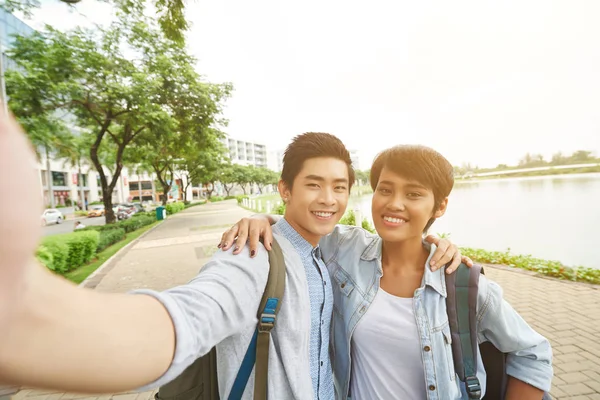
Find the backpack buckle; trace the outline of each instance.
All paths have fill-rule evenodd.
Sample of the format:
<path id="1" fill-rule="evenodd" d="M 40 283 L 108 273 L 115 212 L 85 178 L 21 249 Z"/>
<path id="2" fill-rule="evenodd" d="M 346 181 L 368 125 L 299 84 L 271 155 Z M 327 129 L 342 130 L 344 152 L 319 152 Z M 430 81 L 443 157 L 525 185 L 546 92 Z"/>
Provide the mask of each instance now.
<path id="1" fill-rule="evenodd" d="M 480 399 L 481 397 L 481 388 L 480 383 L 477 377 L 475 376 L 469 376 L 471 377 L 466 377 L 465 381 L 466 389 L 470 399 Z"/>
<path id="2" fill-rule="evenodd" d="M 275 314 L 262 313 L 260 318 L 259 321 L 258 328 L 259 332 L 269 332 L 273 329 L 275 322 L 276 317 Z"/>

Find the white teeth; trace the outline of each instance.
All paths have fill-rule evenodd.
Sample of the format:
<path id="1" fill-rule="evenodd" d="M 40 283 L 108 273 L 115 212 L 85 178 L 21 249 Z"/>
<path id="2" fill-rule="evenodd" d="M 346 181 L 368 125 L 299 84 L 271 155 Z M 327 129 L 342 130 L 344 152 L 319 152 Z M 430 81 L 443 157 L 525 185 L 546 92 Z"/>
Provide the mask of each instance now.
<path id="1" fill-rule="evenodd" d="M 326 213 L 328 212 L 314 212 L 312 213 L 320 217 L 327 218 L 333 215 L 333 213 L 332 212 Z"/>
<path id="2" fill-rule="evenodd" d="M 385 216 L 382 218 L 386 221 L 393 223 L 397 223 L 406 222 L 404 219 L 391 217 Z"/>

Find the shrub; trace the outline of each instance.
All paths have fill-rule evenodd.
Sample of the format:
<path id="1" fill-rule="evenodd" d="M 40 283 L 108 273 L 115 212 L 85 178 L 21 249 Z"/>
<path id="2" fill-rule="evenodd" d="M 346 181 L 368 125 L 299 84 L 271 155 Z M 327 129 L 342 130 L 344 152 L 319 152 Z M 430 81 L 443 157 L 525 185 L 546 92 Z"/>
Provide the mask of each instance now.
<path id="1" fill-rule="evenodd" d="M 46 267 L 52 270 L 54 270 L 53 258 L 53 254 L 51 250 L 46 247 L 47 246 L 40 245 L 37 250 L 36 253 L 36 257 L 39 262 Z"/>
<path id="2" fill-rule="evenodd" d="M 107 230 L 100 232 L 98 245 L 96 251 L 99 252 L 103 250 L 113 244 L 125 238 L 125 230 L 122 228 L 117 228 L 115 229 Z"/>
<path id="3" fill-rule="evenodd" d="M 129 233 L 141 228 L 141 227 L 152 224 L 155 220 L 155 218 L 148 216 L 143 216 L 138 218 L 133 218 L 126 220 L 121 221 L 117 224 L 119 229 L 120 228 L 124 229 L 126 233 Z"/>
<path id="4" fill-rule="evenodd" d="M 286 207 L 285 208 L 285 203 L 281 203 L 281 204 L 275 206 L 273 210 L 273 213 L 279 215 L 284 215 Z"/>
<path id="5" fill-rule="evenodd" d="M 212 198 L 211 196 L 209 200 L 212 202 L 216 202 L 223 201 L 225 198 L 221 196 L 213 196 Z"/>
<path id="6" fill-rule="evenodd" d="M 99 241 L 99 232 L 91 231 L 84 232 L 70 233 L 48 237 L 43 240 L 41 246 L 45 249 L 38 250 L 37 257 L 46 260 L 48 268 L 57 272 L 62 273 L 67 272 L 80 266 L 89 261 L 96 252 Z"/>
<path id="7" fill-rule="evenodd" d="M 170 203 L 165 206 L 168 216 L 176 213 L 184 209 L 185 207 L 184 203 L 182 202 L 173 202 L 175 203 Z"/>

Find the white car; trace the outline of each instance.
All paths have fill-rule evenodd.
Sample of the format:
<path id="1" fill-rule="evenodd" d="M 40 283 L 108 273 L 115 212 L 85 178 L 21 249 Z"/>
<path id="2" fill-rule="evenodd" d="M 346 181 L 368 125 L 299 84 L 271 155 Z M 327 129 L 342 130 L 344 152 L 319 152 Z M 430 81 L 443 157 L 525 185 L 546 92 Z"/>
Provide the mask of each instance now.
<path id="1" fill-rule="evenodd" d="M 42 226 L 55 223 L 55 224 L 59 224 L 63 222 L 65 218 L 64 217 L 64 216 L 59 210 L 55 209 L 46 209 L 43 213 L 41 217 L 41 222 Z"/>

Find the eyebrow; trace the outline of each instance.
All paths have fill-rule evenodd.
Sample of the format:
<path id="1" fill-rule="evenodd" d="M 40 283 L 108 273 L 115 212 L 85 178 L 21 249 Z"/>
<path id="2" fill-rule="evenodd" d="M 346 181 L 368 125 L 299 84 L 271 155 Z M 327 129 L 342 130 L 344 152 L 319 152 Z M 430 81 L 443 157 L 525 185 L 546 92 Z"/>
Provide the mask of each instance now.
<path id="1" fill-rule="evenodd" d="M 430 190 L 425 187 L 425 186 L 415 183 L 409 183 L 405 185 L 405 187 L 412 188 L 420 189 L 425 190 Z M 379 184 L 385 184 L 393 186 L 394 184 L 393 182 L 389 181 L 380 181 Z"/>
<path id="2" fill-rule="evenodd" d="M 304 179 L 311 180 L 313 180 L 323 182 L 325 181 L 325 178 L 321 176 L 317 175 L 308 175 L 304 177 Z M 340 183 L 348 183 L 348 179 L 344 178 L 338 178 L 333 180 L 335 181 L 333 182 Z"/>

